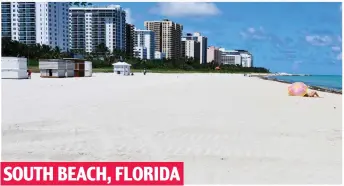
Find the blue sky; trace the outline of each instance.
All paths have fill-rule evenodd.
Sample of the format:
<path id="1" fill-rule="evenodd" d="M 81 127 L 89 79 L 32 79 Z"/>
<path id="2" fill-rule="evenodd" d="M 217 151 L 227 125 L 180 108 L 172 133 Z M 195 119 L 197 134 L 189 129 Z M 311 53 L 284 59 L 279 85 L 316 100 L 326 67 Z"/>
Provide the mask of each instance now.
<path id="1" fill-rule="evenodd" d="M 115 3 L 121 5 L 128 13 L 127 21 L 133 24 L 138 28 L 143 29 L 145 20 L 159 20 L 166 18 L 184 25 L 184 32 L 199 32 L 208 37 L 208 45 L 223 47 L 227 49 L 248 49 L 254 56 L 254 65 L 268 68 L 272 71 L 295 73 L 320 74 L 342 74 L 342 16 L 341 3 L 236 3 L 232 2 L 214 3 L 130 3 Z M 98 2 L 93 5 L 107 6 L 114 3 L 100 3 Z"/>

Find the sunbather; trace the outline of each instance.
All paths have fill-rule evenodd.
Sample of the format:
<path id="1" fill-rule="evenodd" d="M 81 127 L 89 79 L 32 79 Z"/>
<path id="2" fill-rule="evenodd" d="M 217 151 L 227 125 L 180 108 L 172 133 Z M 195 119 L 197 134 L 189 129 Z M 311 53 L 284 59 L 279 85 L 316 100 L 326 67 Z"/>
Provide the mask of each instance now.
<path id="1" fill-rule="evenodd" d="M 306 97 L 320 97 L 316 91 L 311 91 L 307 93 L 303 96 Z"/>

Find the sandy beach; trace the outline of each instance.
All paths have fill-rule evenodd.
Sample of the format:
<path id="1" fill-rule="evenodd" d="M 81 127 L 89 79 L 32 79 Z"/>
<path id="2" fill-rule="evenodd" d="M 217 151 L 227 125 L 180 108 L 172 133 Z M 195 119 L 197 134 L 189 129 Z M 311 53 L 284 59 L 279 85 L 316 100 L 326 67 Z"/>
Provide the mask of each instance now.
<path id="1" fill-rule="evenodd" d="M 287 92 L 287 84 L 238 75 L 222 74 L 149 74 L 145 76 L 137 73 L 133 76 L 127 77 L 110 74 L 95 73 L 92 78 L 82 78 L 44 79 L 33 73 L 32 80 L 2 80 L 2 160 L 9 161 L 183 161 L 185 168 L 185 184 L 342 184 L 342 95 L 319 92 L 322 98 L 288 97 Z"/>

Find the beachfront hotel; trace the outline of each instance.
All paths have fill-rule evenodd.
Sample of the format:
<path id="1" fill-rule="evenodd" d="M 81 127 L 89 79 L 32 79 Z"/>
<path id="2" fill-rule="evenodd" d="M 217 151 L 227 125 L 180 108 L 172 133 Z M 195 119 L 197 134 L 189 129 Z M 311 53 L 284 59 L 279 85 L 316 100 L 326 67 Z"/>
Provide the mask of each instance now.
<path id="1" fill-rule="evenodd" d="M 241 61 L 241 57 L 240 52 L 233 50 L 226 50 L 223 48 L 218 49 L 221 51 L 221 64 L 230 65 L 242 65 Z"/>
<path id="2" fill-rule="evenodd" d="M 235 50 L 238 51 L 240 53 L 241 59 L 241 63 L 242 67 L 253 67 L 253 57 L 251 53 L 245 50 Z"/>
<path id="3" fill-rule="evenodd" d="M 219 50 L 221 49 L 214 46 L 209 46 L 207 49 L 207 63 L 216 62 L 214 63 L 221 64 L 222 52 Z"/>
<path id="4" fill-rule="evenodd" d="M 155 35 L 153 31 L 149 30 L 145 30 L 135 29 L 134 34 L 134 47 L 135 45 L 134 53 L 140 55 L 135 55 L 135 57 L 139 57 L 141 59 L 148 59 L 150 60 L 155 59 Z M 145 51 L 146 56 L 142 53 L 140 53 Z"/>
<path id="5" fill-rule="evenodd" d="M 132 24 L 130 24 L 126 23 L 126 51 L 128 55 L 129 53 L 129 56 L 133 56 L 134 52 L 134 44 L 135 30 L 135 26 Z"/>
<path id="6" fill-rule="evenodd" d="M 2 37 L 6 37 L 29 45 L 38 43 L 48 45 L 54 48 L 59 47 L 61 51 L 68 51 L 68 15 L 69 3 L 67 2 L 1 2 L 2 30 Z"/>
<path id="7" fill-rule="evenodd" d="M 155 51 L 164 53 L 165 57 L 170 59 L 173 58 L 177 59 L 181 57 L 182 53 L 181 48 L 181 39 L 182 35 L 183 27 L 182 25 L 174 22 L 167 19 L 165 19 L 161 21 L 145 21 L 144 24 L 145 28 L 154 32 L 155 36 Z"/>
<path id="8" fill-rule="evenodd" d="M 200 60 L 200 42 L 199 42 L 196 40 L 189 40 L 186 38 L 182 38 L 182 57 L 187 57 L 192 58 L 196 60 Z"/>
<path id="9" fill-rule="evenodd" d="M 219 50 L 221 55 L 221 59 L 220 57 L 221 63 L 219 64 L 230 65 L 239 65 L 243 67 L 253 67 L 253 55 L 246 50 L 227 50 L 224 48 L 215 49 L 213 48 L 207 51 L 209 52 L 209 53 L 214 51 L 212 50 Z"/>
<path id="10" fill-rule="evenodd" d="M 70 40 L 69 44 L 70 50 L 82 50 L 88 53 L 92 52 L 98 46 L 103 43 L 104 43 L 111 52 L 115 50 L 115 49 L 126 50 L 126 12 L 118 5 L 111 5 L 106 7 L 71 7 L 69 13 L 69 36 Z"/>
<path id="11" fill-rule="evenodd" d="M 207 63 L 207 50 L 208 38 L 204 36 L 203 36 L 198 32 L 196 32 L 192 34 L 191 33 L 187 33 L 185 37 L 184 35 L 182 38 L 182 41 L 191 40 L 197 41 L 198 42 L 200 46 L 199 47 L 199 56 L 200 64 L 204 64 Z"/>

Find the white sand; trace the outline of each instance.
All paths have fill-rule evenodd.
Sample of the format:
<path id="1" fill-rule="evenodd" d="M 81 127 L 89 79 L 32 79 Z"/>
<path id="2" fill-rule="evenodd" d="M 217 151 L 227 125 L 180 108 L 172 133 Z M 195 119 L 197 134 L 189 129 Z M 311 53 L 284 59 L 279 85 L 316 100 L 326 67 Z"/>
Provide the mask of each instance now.
<path id="1" fill-rule="evenodd" d="M 22 161 L 185 161 L 185 180 L 187 184 L 291 184 L 298 183 L 337 184 L 341 183 L 342 158 L 341 154 L 342 140 L 341 116 L 342 110 L 341 95 L 320 92 L 322 98 L 287 97 L 287 84 L 246 77 L 239 75 L 217 74 L 149 74 L 145 76 L 136 72 L 135 76 L 125 77 L 112 74 L 96 74 L 91 78 L 41 79 L 37 74 L 33 74 L 33 80 L 2 80 L 2 160 Z"/>

